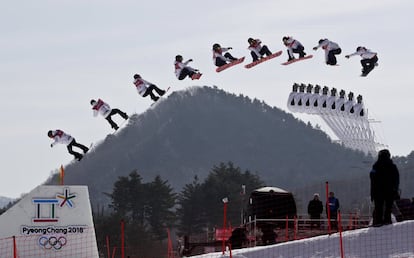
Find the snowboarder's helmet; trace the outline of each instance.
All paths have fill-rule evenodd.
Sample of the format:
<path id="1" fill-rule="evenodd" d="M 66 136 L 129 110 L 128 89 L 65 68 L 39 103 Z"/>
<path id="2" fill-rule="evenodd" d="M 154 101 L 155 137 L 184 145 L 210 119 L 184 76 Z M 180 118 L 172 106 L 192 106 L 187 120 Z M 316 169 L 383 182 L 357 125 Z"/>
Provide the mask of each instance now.
<path id="1" fill-rule="evenodd" d="M 318 45 L 319 44 L 323 43 L 326 39 L 321 39 L 318 41 Z"/>
<path id="2" fill-rule="evenodd" d="M 49 138 L 50 137 L 53 137 L 53 133 L 50 129 L 47 134 Z"/>
<path id="3" fill-rule="evenodd" d="M 216 50 L 221 48 L 220 44 L 216 43 L 214 44 L 213 45 L 213 50 Z"/>
<path id="4" fill-rule="evenodd" d="M 284 42 L 288 40 L 290 38 L 286 36 L 282 38 L 283 43 Z"/>
<path id="5" fill-rule="evenodd" d="M 180 55 L 176 55 L 175 60 L 179 62 L 181 62 L 183 59 L 184 58 Z"/>
<path id="6" fill-rule="evenodd" d="M 356 50 L 357 51 L 359 51 L 363 49 L 363 47 L 362 46 L 358 46 Z"/>
<path id="7" fill-rule="evenodd" d="M 251 43 L 255 40 L 253 38 L 249 38 L 248 41 L 248 43 Z"/>
<path id="8" fill-rule="evenodd" d="M 91 105 L 94 105 L 96 102 L 93 98 L 90 102 Z"/>
<path id="9" fill-rule="evenodd" d="M 134 77 L 134 79 L 138 79 L 142 77 L 138 74 L 135 74 Z"/>

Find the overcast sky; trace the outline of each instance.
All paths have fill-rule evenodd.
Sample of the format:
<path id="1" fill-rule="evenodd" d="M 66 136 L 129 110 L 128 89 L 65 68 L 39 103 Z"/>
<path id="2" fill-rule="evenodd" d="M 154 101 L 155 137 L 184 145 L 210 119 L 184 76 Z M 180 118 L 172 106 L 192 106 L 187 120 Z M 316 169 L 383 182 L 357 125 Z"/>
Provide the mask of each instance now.
<path id="1" fill-rule="evenodd" d="M 412 101 L 413 84 L 411 77 L 414 57 L 413 38 L 413 18 L 414 2 L 410 0 L 342 1 L 317 0 L 313 1 L 276 1 L 272 0 L 254 1 L 187 1 L 54 1 L 3 1 L 0 12 L 0 72 L 2 121 L 0 143 L 2 147 L 1 164 L 0 196 L 19 197 L 47 179 L 52 171 L 72 160 L 64 145 L 50 146 L 51 141 L 46 134 L 49 129 L 61 129 L 73 135 L 78 142 L 88 145 L 104 139 L 112 130 L 102 117 L 93 118 L 89 102 L 91 98 L 102 98 L 111 105 L 132 114 L 144 112 L 151 105 L 151 100 L 138 95 L 132 83 L 134 73 L 139 73 L 145 79 L 163 88 L 170 86 L 172 91 L 181 90 L 194 85 L 215 85 L 228 92 L 246 95 L 285 110 L 288 96 L 294 82 L 324 85 L 363 95 L 370 117 L 381 123 L 375 123 L 379 140 L 388 145 L 393 155 L 405 156 L 414 150 L 412 135 L 414 128 Z M 259 38 L 273 51 L 284 50 L 282 56 L 249 70 L 240 65 L 221 73 L 215 73 L 211 52 L 212 43 L 233 47 L 232 54 L 238 57 L 245 56 L 251 61 L 246 40 L 250 37 Z M 288 58 L 281 40 L 284 35 L 293 36 L 304 44 L 306 53 L 315 55 L 312 59 L 288 66 L 279 65 Z M 360 77 L 360 57 L 356 56 L 348 60 L 343 55 L 354 52 L 359 44 L 379 53 L 379 66 L 366 78 Z M 193 59 L 192 66 L 201 70 L 204 74 L 200 81 L 178 81 L 174 74 L 173 61 L 176 54 Z M 329 67 L 324 64 L 323 50 L 312 51 L 320 38 L 327 38 L 338 43 L 344 52 L 338 57 L 339 66 Z M 307 121 L 319 123 L 318 117 L 293 115 Z"/>

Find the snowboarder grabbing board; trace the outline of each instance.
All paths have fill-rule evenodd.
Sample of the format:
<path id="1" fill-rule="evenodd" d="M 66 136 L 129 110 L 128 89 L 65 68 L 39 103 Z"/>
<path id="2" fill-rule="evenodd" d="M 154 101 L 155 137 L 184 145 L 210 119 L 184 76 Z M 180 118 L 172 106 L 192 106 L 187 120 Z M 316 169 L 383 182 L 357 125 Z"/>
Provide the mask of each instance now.
<path id="1" fill-rule="evenodd" d="M 349 59 L 351 57 L 356 55 L 360 55 L 361 57 L 362 72 L 361 76 L 365 77 L 366 76 L 378 65 L 378 57 L 376 52 L 372 52 L 372 51 L 362 46 L 358 46 L 355 53 L 350 54 L 346 55 L 345 57 Z"/>
<path id="2" fill-rule="evenodd" d="M 337 65 L 337 61 L 336 56 L 337 55 L 341 54 L 342 51 L 338 44 L 329 40 L 325 38 L 326 39 L 320 39 L 317 46 L 313 47 L 313 51 L 314 49 L 315 51 L 319 48 L 320 48 L 324 49 L 325 53 L 325 62 L 327 65 L 331 65 L 333 66 Z"/>
<path id="3" fill-rule="evenodd" d="M 195 69 L 187 65 L 194 60 L 190 59 L 184 62 L 183 61 L 183 57 L 180 55 L 176 55 L 174 65 L 175 69 L 175 73 L 178 80 L 182 80 L 186 78 L 187 76 L 193 80 L 199 79 L 200 78 L 202 74 L 201 73 L 200 74 L 198 69 Z"/>
<path id="4" fill-rule="evenodd" d="M 216 70 L 218 72 L 223 70 L 231 66 L 229 64 L 234 62 L 239 59 L 235 57 L 230 54 L 229 50 L 233 49 L 231 48 L 233 47 L 228 47 L 224 48 L 220 46 L 222 45 L 215 43 L 212 47 L 213 60 L 214 64 L 218 67 Z"/>
<path id="5" fill-rule="evenodd" d="M 299 41 L 289 36 L 286 36 L 282 38 L 283 45 L 284 44 L 287 48 L 288 58 L 288 62 L 293 60 L 294 59 L 295 59 L 294 53 L 295 53 L 299 54 L 299 58 L 303 58 L 307 55 L 306 54 L 304 51 L 305 48 L 304 47 Z"/>

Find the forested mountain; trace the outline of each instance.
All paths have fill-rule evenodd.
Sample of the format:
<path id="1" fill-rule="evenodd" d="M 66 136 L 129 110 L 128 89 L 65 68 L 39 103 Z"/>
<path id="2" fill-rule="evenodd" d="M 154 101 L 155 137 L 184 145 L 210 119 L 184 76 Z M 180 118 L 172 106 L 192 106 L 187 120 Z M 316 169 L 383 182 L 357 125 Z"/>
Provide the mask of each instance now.
<path id="1" fill-rule="evenodd" d="M 244 96 L 231 94 L 215 87 L 191 87 L 190 88 L 172 93 L 144 113 L 132 115 L 128 124 L 115 135 L 109 135 L 90 152 L 82 161 L 67 165 L 65 169 L 65 184 L 88 184 L 93 205 L 107 205 L 110 199 L 104 193 L 112 192 L 114 182 L 121 176 L 127 176 L 132 171 L 136 170 L 144 181 L 152 181 L 158 175 L 165 180 L 178 192 L 196 176 L 202 180 L 207 176 L 212 167 L 222 162 L 230 161 L 241 168 L 256 173 L 265 184 L 280 187 L 290 191 L 314 184 L 323 185 L 325 181 L 339 181 L 357 177 L 365 177 L 369 171 L 373 158 L 333 143 L 324 132 L 304 123 L 278 108 L 269 106 L 261 101 Z M 56 176 L 47 183 L 57 183 Z"/>
<path id="2" fill-rule="evenodd" d="M 0 196 L 0 208 L 6 207 L 8 204 L 14 201 L 14 199 L 6 197 L 4 197 Z"/>

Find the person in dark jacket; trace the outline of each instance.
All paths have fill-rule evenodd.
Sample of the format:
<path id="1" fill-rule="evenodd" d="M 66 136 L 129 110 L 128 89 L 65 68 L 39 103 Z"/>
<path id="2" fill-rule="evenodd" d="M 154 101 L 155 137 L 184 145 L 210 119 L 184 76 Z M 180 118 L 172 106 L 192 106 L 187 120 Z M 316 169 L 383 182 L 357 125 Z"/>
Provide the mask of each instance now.
<path id="1" fill-rule="evenodd" d="M 310 215 L 311 223 L 311 230 L 316 224 L 316 228 L 320 229 L 320 224 L 321 215 L 323 211 L 323 205 L 321 201 L 319 199 L 319 194 L 317 193 L 315 193 L 313 199 L 309 201 L 308 206 L 308 214 Z"/>
<path id="2" fill-rule="evenodd" d="M 247 243 L 248 241 L 247 237 L 247 233 L 246 228 L 242 227 L 238 227 L 233 230 L 232 233 L 231 238 L 230 236 L 229 241 L 231 244 L 231 248 L 234 249 L 239 249 L 243 247 L 243 245 Z"/>
<path id="3" fill-rule="evenodd" d="M 374 164 L 370 173 L 371 193 L 371 201 L 373 201 L 375 206 L 373 213 L 373 226 L 381 226 L 385 224 L 391 224 L 391 213 L 394 200 L 399 199 L 399 172 L 397 166 L 393 162 L 389 150 L 385 149 L 379 151 L 377 160 Z"/>

